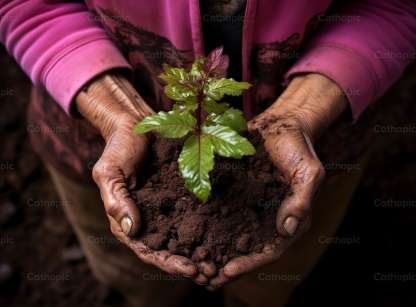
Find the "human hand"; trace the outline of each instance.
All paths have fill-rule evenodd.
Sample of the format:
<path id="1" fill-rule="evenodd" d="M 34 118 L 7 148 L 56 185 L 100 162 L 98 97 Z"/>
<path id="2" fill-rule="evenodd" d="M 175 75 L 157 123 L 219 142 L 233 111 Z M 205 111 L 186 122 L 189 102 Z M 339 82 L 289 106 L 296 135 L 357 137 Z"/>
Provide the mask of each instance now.
<path id="1" fill-rule="evenodd" d="M 277 260 L 297 238 L 309 228 L 313 201 L 325 176 L 325 170 L 315 152 L 313 144 L 319 135 L 347 108 L 348 103 L 339 86 L 329 79 L 319 74 L 308 74 L 294 78 L 285 91 L 274 104 L 249 123 L 249 129 L 258 131 L 263 138 L 265 147 L 274 165 L 281 170 L 292 192 L 282 203 L 278 210 L 276 218 L 276 228 L 279 235 L 273 243 L 265 246 L 262 252 L 236 258 L 227 263 L 209 283 L 208 289 L 215 289 L 244 274 Z"/>
<path id="2" fill-rule="evenodd" d="M 105 210 L 110 223 L 111 231 L 121 242 L 125 244 L 144 262 L 155 266 L 170 274 L 177 274 L 189 277 L 197 274 L 197 267 L 192 261 L 184 257 L 171 254 L 167 251 L 151 251 L 141 240 L 131 239 L 139 233 L 141 221 L 140 213 L 129 192 L 129 188 L 133 188 L 136 184 L 137 172 L 144 163 L 148 146 L 148 140 L 146 135 L 133 135 L 133 127 L 146 116 L 152 114 L 152 110 L 123 76 L 117 74 L 107 73 L 95 79 L 79 92 L 76 98 L 76 107 L 83 117 L 99 130 L 106 143 L 105 148 L 99 160 L 94 166 L 92 173 L 94 180 L 99 187 Z"/>

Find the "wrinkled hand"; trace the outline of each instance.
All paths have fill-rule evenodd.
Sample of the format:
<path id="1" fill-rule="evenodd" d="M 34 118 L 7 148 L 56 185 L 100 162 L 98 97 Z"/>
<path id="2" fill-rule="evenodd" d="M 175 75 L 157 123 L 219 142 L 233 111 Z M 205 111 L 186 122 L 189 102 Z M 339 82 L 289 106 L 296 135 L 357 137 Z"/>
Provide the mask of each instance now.
<path id="1" fill-rule="evenodd" d="M 208 289 L 214 289 L 244 274 L 277 260 L 297 238 L 309 228 L 310 222 L 310 214 L 314 198 L 325 175 L 325 171 L 313 148 L 314 141 L 347 107 L 347 100 L 338 86 L 332 81 L 322 75 L 314 74 L 309 74 L 294 78 L 286 90 L 273 105 L 249 123 L 249 129 L 258 131 L 264 139 L 265 147 L 274 165 L 280 169 L 290 186 L 292 192 L 282 203 L 278 210 L 276 218 L 276 227 L 279 235 L 274 243 L 266 246 L 262 252 L 232 259 L 209 283 Z"/>
<path id="2" fill-rule="evenodd" d="M 137 122 L 153 112 L 125 78 L 117 74 L 106 74 L 97 78 L 79 92 L 76 98 L 76 105 L 79 112 L 94 126 L 100 131 L 106 143 L 105 148 L 100 158 L 93 168 L 93 178 L 100 190 L 106 213 L 109 219 L 112 233 L 122 242 L 128 246 L 144 262 L 155 266 L 170 274 L 180 274 L 188 277 L 196 275 L 197 271 L 196 265 L 186 257 L 172 255 L 167 251 L 152 251 L 139 240 L 130 239 L 137 235 L 140 229 L 140 213 L 129 193 L 128 189 L 135 186 L 137 172 L 145 160 L 148 143 L 146 135 L 133 135 L 133 128 Z"/>

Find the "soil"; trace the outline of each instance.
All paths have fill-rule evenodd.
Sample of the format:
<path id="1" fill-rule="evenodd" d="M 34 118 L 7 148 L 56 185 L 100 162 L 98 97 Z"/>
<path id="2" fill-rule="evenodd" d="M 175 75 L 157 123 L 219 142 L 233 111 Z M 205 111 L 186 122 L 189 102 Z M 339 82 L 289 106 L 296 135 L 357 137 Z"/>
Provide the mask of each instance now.
<path id="1" fill-rule="evenodd" d="M 149 174 L 143 188 L 135 192 L 137 203 L 141 211 L 143 222 L 141 238 L 152 250 L 168 249 L 171 253 L 188 257 L 195 261 L 211 260 L 221 267 L 231 259 L 238 256 L 262 250 L 264 244 L 272 242 L 276 236 L 275 218 L 278 207 L 288 192 L 288 187 L 283 181 L 282 174 L 272 164 L 265 150 L 260 136 L 252 134 L 248 137 L 257 150 L 256 155 L 239 160 L 217 157 L 215 167 L 211 173 L 212 193 L 207 203 L 200 203 L 185 187 L 176 162 L 182 147 L 182 141 L 166 140 L 156 137 L 152 146 L 153 160 L 147 172 Z"/>

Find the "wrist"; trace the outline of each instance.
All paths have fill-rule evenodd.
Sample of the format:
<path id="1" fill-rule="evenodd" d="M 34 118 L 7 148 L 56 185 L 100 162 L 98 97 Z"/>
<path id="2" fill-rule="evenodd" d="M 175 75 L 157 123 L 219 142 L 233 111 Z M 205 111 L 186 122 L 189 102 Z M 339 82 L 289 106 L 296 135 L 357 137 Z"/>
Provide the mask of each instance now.
<path id="1" fill-rule="evenodd" d="M 130 83 L 129 81 L 119 74 L 112 73 L 102 75 L 93 80 L 79 92 L 75 99 L 77 108 L 80 114 L 101 132 L 102 136 L 106 139 L 116 130 L 120 127 L 133 126 L 147 116 L 153 113 L 153 111 L 140 96 Z"/>
<path id="2" fill-rule="evenodd" d="M 295 77 L 290 83 L 288 87 L 271 107 L 265 112 L 270 112 L 273 116 L 282 117 L 287 117 L 292 118 L 301 124 L 305 132 L 313 141 L 333 122 L 339 117 L 348 106 L 348 101 L 341 88 L 333 81 L 323 75 L 311 73 Z"/>

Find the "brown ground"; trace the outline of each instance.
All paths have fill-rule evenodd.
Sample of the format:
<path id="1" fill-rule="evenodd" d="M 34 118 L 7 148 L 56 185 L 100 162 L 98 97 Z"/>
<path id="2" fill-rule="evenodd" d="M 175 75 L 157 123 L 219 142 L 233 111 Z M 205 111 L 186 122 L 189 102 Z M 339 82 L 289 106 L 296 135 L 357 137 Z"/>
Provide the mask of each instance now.
<path id="1" fill-rule="evenodd" d="M 216 166 L 211 173 L 212 192 L 209 200 L 205 204 L 198 201 L 184 186 L 183 180 L 179 172 L 177 162 L 182 146 L 182 142 L 157 138 L 153 143 L 151 157 L 155 157 L 147 170 L 150 174 L 142 188 L 135 193 L 143 220 L 141 239 L 151 248 L 155 250 L 168 250 L 172 253 L 188 257 L 195 261 L 212 261 L 220 268 L 231 259 L 243 255 L 262 250 L 265 244 L 271 243 L 276 236 L 275 218 L 278 206 L 288 191 L 287 187 L 282 181 L 282 174 L 272 164 L 259 135 L 248 135 L 251 142 L 256 148 L 256 154 L 239 160 L 216 157 Z M 274 206 L 267 205 L 274 202 Z"/>
<path id="2" fill-rule="evenodd" d="M 415 287 L 416 277 L 414 267 L 414 233 L 416 218 L 416 191 L 415 187 L 416 161 L 416 133 L 379 133 L 381 126 L 415 127 L 416 111 L 414 104 L 416 96 L 415 68 L 378 104 L 384 114 L 376 118 L 375 135 L 379 149 L 372 158 L 364 181 L 356 193 L 351 209 L 337 234 L 338 238 L 356 239 L 352 244 L 331 244 L 323 259 L 297 291 L 292 300 L 290 306 L 339 306 L 356 304 L 358 301 L 370 306 L 413 306 L 416 300 Z M 42 166 L 31 150 L 27 137 L 24 112 L 29 92 L 29 82 L 11 60 L 1 50 L 0 60 L 0 143 L 0 306 L 18 307 L 23 306 L 53 307 L 60 306 L 123 306 L 123 302 L 117 294 L 95 282 L 79 249 L 77 241 L 67 222 L 59 205 L 58 199 Z M 218 306 L 217 297 L 212 297 L 200 289 L 196 295 L 204 295 L 205 306 Z M 392 274 L 390 279 L 410 277 L 414 281 L 380 280 L 380 274 Z M 189 306 L 195 306 L 190 298 Z"/>

